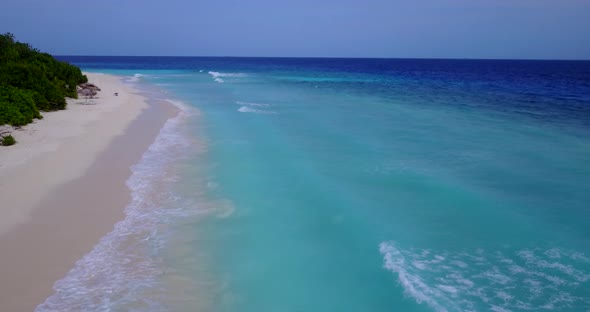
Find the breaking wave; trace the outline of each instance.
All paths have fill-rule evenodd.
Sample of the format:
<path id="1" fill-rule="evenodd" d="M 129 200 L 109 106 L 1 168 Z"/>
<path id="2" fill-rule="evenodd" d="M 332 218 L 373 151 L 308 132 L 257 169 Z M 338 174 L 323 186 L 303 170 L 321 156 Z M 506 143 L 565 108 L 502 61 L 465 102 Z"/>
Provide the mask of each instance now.
<path id="1" fill-rule="evenodd" d="M 587 295 L 590 291 L 590 260 L 584 255 L 578 252 L 566 251 L 555 248 L 547 250 L 529 249 L 514 251 L 492 251 L 476 250 L 472 252 L 453 253 L 444 251 L 401 249 L 393 242 L 382 242 L 380 246 L 380 251 L 384 258 L 384 268 L 395 274 L 406 295 L 413 298 L 417 302 L 426 304 L 436 311 L 531 311 L 551 309 L 564 310 L 590 310 L 590 299 Z"/>
<path id="2" fill-rule="evenodd" d="M 212 71 L 209 71 L 208 74 L 212 76 L 213 80 L 219 83 L 223 83 L 225 77 L 244 77 L 247 75 L 243 73 L 224 73 Z"/>

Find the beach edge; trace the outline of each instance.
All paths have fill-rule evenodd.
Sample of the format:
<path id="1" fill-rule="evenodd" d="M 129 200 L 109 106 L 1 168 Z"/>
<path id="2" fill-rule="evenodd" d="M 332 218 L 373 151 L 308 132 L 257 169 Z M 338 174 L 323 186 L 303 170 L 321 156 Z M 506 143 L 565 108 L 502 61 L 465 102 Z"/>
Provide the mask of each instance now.
<path id="1" fill-rule="evenodd" d="M 50 117 L 39 122 L 42 131 L 68 125 L 56 125 L 62 117 L 75 118 L 74 113 L 92 117 L 76 124 L 69 133 L 56 136 L 47 135 L 36 129 L 25 134 L 30 136 L 18 150 L 12 153 L 12 159 L 35 148 L 34 143 L 39 143 L 39 148 L 33 151 L 33 156 L 13 166 L 7 165 L 0 173 L 0 177 L 4 177 L 0 191 L 13 200 L 10 207 L 0 210 L 4 214 L 9 216 L 0 228 L 0 249 L 4 250 L 0 267 L 0 311 L 32 311 L 53 293 L 52 285 L 60 279 L 111 230 L 116 223 L 125 217 L 124 210 L 131 201 L 131 191 L 126 183 L 132 172 L 130 167 L 138 162 L 154 141 L 167 121 L 177 115 L 179 111 L 172 103 L 148 98 L 138 90 L 124 83 L 121 77 L 111 75 L 91 73 L 89 77 L 91 82 L 97 82 L 102 89 L 99 100 L 94 100 L 96 105 L 80 105 L 84 100 L 70 100 L 71 110 L 50 113 Z M 26 188 L 27 193 L 31 188 L 35 193 L 19 199 L 14 191 Z M 10 153 L 0 160 L 11 161 Z M 119 105 L 103 108 L 117 101 Z"/>

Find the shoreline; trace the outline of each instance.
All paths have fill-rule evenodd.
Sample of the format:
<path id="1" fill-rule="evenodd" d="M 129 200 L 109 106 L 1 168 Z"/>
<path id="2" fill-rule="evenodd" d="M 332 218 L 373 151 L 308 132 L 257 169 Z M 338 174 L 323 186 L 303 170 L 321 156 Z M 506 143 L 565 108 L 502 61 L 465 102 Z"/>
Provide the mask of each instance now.
<path id="1" fill-rule="evenodd" d="M 53 293 L 52 285 L 60 279 L 111 230 L 116 223 L 124 218 L 124 209 L 131 201 L 131 194 L 126 182 L 131 174 L 131 166 L 137 163 L 155 139 L 167 120 L 179 113 L 173 104 L 163 101 L 150 101 L 137 90 L 125 84 L 116 76 L 92 73 L 87 76 L 102 89 L 94 105 L 80 105 L 84 100 L 68 100 L 68 110 L 43 114 L 45 118 L 22 131 L 14 131 L 18 142 L 14 150 L 0 155 L 0 195 L 7 204 L 0 209 L 3 219 L 0 223 L 0 250 L 3 250 L 0 262 L 0 311 L 32 311 Z M 114 97 L 113 92 L 118 92 L 120 96 Z"/>

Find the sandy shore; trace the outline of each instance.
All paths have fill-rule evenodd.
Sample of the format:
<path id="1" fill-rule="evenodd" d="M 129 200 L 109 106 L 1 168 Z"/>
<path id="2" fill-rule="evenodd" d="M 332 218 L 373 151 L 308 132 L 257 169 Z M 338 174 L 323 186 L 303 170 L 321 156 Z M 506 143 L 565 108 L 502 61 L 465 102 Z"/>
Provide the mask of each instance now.
<path id="1" fill-rule="evenodd" d="M 31 311 L 52 293 L 52 284 L 64 276 L 83 255 L 90 251 L 100 238 L 110 231 L 115 223 L 123 218 L 123 210 L 130 201 L 130 194 L 125 182 L 131 173 L 129 167 L 138 161 L 143 153 L 153 141 L 166 120 L 178 113 L 175 107 L 164 102 L 149 102 L 130 87 L 121 83 L 118 77 L 101 74 L 88 74 L 90 82 L 97 84 L 102 89 L 98 99 L 88 100 L 93 104 L 87 105 L 85 99 L 68 101 L 68 110 L 43 114 L 45 118 L 12 133 L 19 143 L 10 147 L 0 147 L 0 263 L 0 311 Z"/>

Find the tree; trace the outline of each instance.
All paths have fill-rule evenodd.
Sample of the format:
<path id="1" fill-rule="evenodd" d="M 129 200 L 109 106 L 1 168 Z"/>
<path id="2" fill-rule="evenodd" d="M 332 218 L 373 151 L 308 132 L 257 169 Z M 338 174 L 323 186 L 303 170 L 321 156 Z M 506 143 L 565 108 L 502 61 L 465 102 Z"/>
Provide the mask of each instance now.
<path id="1" fill-rule="evenodd" d="M 26 43 L 18 42 L 11 33 L 0 35 L 0 85 L 0 124 L 22 125 L 29 123 L 35 118 L 41 118 L 39 110 L 48 111 L 66 109 L 66 97 L 77 98 L 76 86 L 81 83 L 87 82 L 87 78 L 78 67 L 57 60 L 47 53 L 43 53 Z"/>

